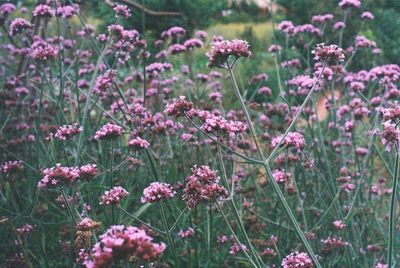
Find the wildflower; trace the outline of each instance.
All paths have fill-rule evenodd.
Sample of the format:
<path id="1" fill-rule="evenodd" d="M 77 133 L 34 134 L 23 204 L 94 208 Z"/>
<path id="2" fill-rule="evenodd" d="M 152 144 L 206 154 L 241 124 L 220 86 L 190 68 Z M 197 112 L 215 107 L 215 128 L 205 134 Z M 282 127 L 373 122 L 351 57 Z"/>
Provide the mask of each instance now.
<path id="1" fill-rule="evenodd" d="M 33 59 L 40 61 L 44 61 L 50 59 L 55 59 L 58 54 L 58 49 L 57 47 L 52 45 L 41 39 L 37 39 L 37 40 L 33 42 L 31 46 L 31 50 L 30 54 Z"/>
<path id="2" fill-rule="evenodd" d="M 393 124 L 397 124 L 396 125 L 400 124 L 400 105 L 396 105 L 396 106 L 382 110 L 383 116 L 383 118 L 385 122 L 387 121 Z"/>
<path id="3" fill-rule="evenodd" d="M 63 18 L 70 18 L 74 16 L 79 10 L 79 6 L 76 4 L 73 5 L 75 6 L 68 5 L 62 6 L 57 8 L 57 15 L 62 17 Z"/>
<path id="4" fill-rule="evenodd" d="M 83 218 L 77 225 L 76 228 L 81 231 L 88 231 L 92 230 L 97 229 L 100 227 L 101 223 L 99 222 L 97 222 L 91 219 L 86 217 L 87 218 Z"/>
<path id="5" fill-rule="evenodd" d="M 4 174 L 9 174 L 14 173 L 23 169 L 23 165 L 21 161 L 6 161 L 8 162 L 4 162 L 0 167 L 0 172 Z"/>
<path id="6" fill-rule="evenodd" d="M 375 48 L 377 46 L 376 42 L 368 39 L 365 36 L 359 35 L 355 37 L 355 46 L 358 48 Z"/>
<path id="7" fill-rule="evenodd" d="M 277 183 L 286 183 L 290 180 L 291 174 L 291 173 L 286 172 L 279 170 L 274 170 L 272 173 L 274 178 Z"/>
<path id="8" fill-rule="evenodd" d="M 136 150 L 145 149 L 149 147 L 150 145 L 151 144 L 147 141 L 139 137 L 136 137 L 128 142 L 129 147 L 134 148 Z"/>
<path id="9" fill-rule="evenodd" d="M 307 253 L 301 252 L 300 253 L 296 251 L 287 256 L 282 260 L 282 267 L 285 268 L 311 268 L 313 267 L 313 263 L 311 259 L 309 257 Z"/>
<path id="10" fill-rule="evenodd" d="M 144 203 L 150 203 L 155 202 L 160 200 L 174 197 L 176 193 L 171 185 L 167 183 L 157 182 L 152 182 L 148 187 L 144 189 L 143 194 L 141 198 L 141 202 Z"/>
<path id="11" fill-rule="evenodd" d="M 312 51 L 312 54 L 314 54 L 314 60 L 319 61 L 330 63 L 343 62 L 345 57 L 342 49 L 335 45 L 331 45 L 327 46 L 326 47 L 324 43 L 320 43 L 319 45 L 318 43 L 316 49 Z"/>
<path id="12" fill-rule="evenodd" d="M 333 25 L 333 29 L 335 30 L 339 30 L 345 28 L 346 26 L 344 22 L 343 21 L 339 21 L 337 22 Z"/>
<path id="13" fill-rule="evenodd" d="M 387 151 L 391 151 L 390 150 L 396 143 L 400 143 L 400 129 L 397 128 L 396 125 L 388 121 L 387 121 L 383 123 L 383 127 L 384 127 L 383 131 L 380 133 L 382 144 L 385 145 Z"/>
<path id="14" fill-rule="evenodd" d="M 38 16 L 43 17 L 53 17 L 55 16 L 55 12 L 49 5 L 41 4 L 37 6 L 36 6 L 33 11 L 33 16 L 38 17 Z"/>
<path id="15" fill-rule="evenodd" d="M 183 28 L 178 26 L 174 26 L 167 30 L 166 35 L 168 37 L 175 37 L 179 39 L 180 38 L 184 36 L 186 32 L 187 31 Z"/>
<path id="16" fill-rule="evenodd" d="M 76 122 L 74 125 L 64 125 L 57 128 L 55 135 L 54 135 L 56 139 L 61 140 L 68 140 L 72 138 L 74 136 L 78 134 L 83 131 L 83 127 L 78 125 Z"/>
<path id="17" fill-rule="evenodd" d="M 236 40 L 229 41 L 225 40 L 223 41 L 213 42 L 211 50 L 207 53 L 208 59 L 208 67 L 224 67 L 229 57 L 232 56 L 236 59 L 240 57 L 251 57 L 251 53 L 249 50 L 249 46 L 247 42 L 243 40 L 239 40 L 235 39 Z"/>
<path id="18" fill-rule="evenodd" d="M 16 228 L 16 232 L 21 235 L 28 234 L 32 232 L 34 228 L 33 227 L 33 226 L 29 224 L 25 224 L 20 227 Z"/>
<path id="19" fill-rule="evenodd" d="M 93 92 L 96 94 L 103 94 L 109 90 L 110 89 L 111 89 L 114 84 L 116 80 L 116 71 L 114 70 L 108 70 L 108 71 L 98 77 L 97 76 L 96 82 L 93 88 Z"/>
<path id="20" fill-rule="evenodd" d="M 258 92 L 258 94 L 266 95 L 271 96 L 272 94 L 272 90 L 268 87 L 264 86 L 266 87 L 263 87 L 259 88 L 257 92 Z"/>
<path id="21" fill-rule="evenodd" d="M 190 237 L 194 235 L 195 234 L 195 230 L 192 228 L 190 227 L 186 230 L 180 230 L 178 234 L 179 237 L 184 238 Z"/>
<path id="22" fill-rule="evenodd" d="M 109 204 L 115 205 L 120 203 L 120 200 L 127 196 L 129 194 L 125 189 L 120 186 L 117 186 L 107 191 L 101 196 L 101 200 L 100 204 L 105 205 L 111 205 Z"/>
<path id="23" fill-rule="evenodd" d="M 172 45 L 168 48 L 168 51 L 173 55 L 181 53 L 186 51 L 186 46 L 179 44 L 174 44 Z"/>
<path id="24" fill-rule="evenodd" d="M 93 164 L 88 164 L 79 167 L 79 179 L 82 180 L 89 180 L 93 178 L 97 175 L 98 171 L 97 170 L 97 165 Z"/>
<path id="25" fill-rule="evenodd" d="M 281 142 L 283 135 L 280 135 L 272 139 L 271 143 L 273 147 L 276 147 L 280 142 L 281 144 L 281 146 L 292 146 L 299 150 L 303 148 L 305 145 L 305 141 L 303 135 L 297 132 L 289 132 L 282 142 Z"/>
<path id="26" fill-rule="evenodd" d="M 189 39 L 184 42 L 184 47 L 185 45 L 186 49 L 190 49 L 203 47 L 204 44 L 203 43 L 200 39 Z"/>
<path id="27" fill-rule="evenodd" d="M 347 242 L 343 241 L 344 240 L 340 237 L 329 237 L 325 239 L 320 240 L 322 241 L 320 242 L 324 244 L 322 251 L 324 252 L 328 252 L 334 250 L 340 250 L 344 248 L 345 247 L 351 245 Z"/>
<path id="28" fill-rule="evenodd" d="M 186 202 L 188 207 L 191 208 L 195 207 L 199 202 L 208 200 L 209 201 L 215 200 L 221 198 L 228 197 L 228 192 L 224 187 L 219 184 L 220 180 L 215 171 L 208 166 L 203 166 L 199 167 L 195 166 L 192 169 L 192 175 L 187 178 L 187 182 L 185 187 L 183 191 L 183 198 Z"/>
<path id="29" fill-rule="evenodd" d="M 154 243 L 152 237 L 147 234 L 145 230 L 132 226 L 112 225 L 105 233 L 99 236 L 99 241 L 92 247 L 91 254 L 92 257 L 86 256 L 83 263 L 88 268 L 111 267 L 113 263 L 118 264 L 119 261 L 132 259 L 133 260 L 148 262 L 157 259 L 165 250 L 167 246 L 163 243 Z"/>
<path id="30" fill-rule="evenodd" d="M 17 18 L 13 20 L 10 25 L 10 35 L 13 36 L 14 36 L 21 33 L 25 30 L 32 28 L 32 24 L 28 21 L 22 18 Z"/>
<path id="31" fill-rule="evenodd" d="M 115 12 L 115 16 L 116 18 L 120 17 L 129 18 L 131 15 L 129 8 L 125 5 L 116 5 L 113 9 Z"/>
<path id="32" fill-rule="evenodd" d="M 202 130 L 207 132 L 220 134 L 225 133 L 230 134 L 228 135 L 233 136 L 237 134 L 245 132 L 247 129 L 247 125 L 244 123 L 240 121 L 236 121 L 228 120 L 221 116 L 218 116 L 211 114 L 208 113 L 202 118 L 204 122 L 201 127 Z"/>
<path id="33" fill-rule="evenodd" d="M 245 244 L 243 244 L 235 242 L 230 248 L 229 254 L 232 255 L 237 255 L 240 251 L 244 251 L 248 252 L 249 250 Z"/>
<path id="34" fill-rule="evenodd" d="M 268 256 L 275 257 L 277 254 L 275 250 L 270 248 L 265 248 L 261 253 L 262 256 Z"/>
<path id="35" fill-rule="evenodd" d="M 10 14 L 16 10 L 16 8 L 14 4 L 10 3 L 5 3 L 0 6 L 0 14 L 2 15 L 6 15 Z"/>
<path id="36" fill-rule="evenodd" d="M 374 19 L 374 15 L 370 12 L 368 11 L 366 11 L 361 14 L 361 18 L 367 20 L 372 20 Z"/>
<path id="37" fill-rule="evenodd" d="M 162 63 L 156 62 L 151 64 L 150 63 L 147 67 L 146 65 L 146 73 L 151 77 L 156 77 L 160 74 L 168 70 L 172 69 L 172 65 L 169 63 Z"/>
<path id="38" fill-rule="evenodd" d="M 277 53 L 282 50 L 281 46 L 274 44 L 272 45 L 268 48 L 268 52 L 271 53 Z"/>
<path id="39" fill-rule="evenodd" d="M 344 230 L 346 226 L 345 222 L 344 224 L 343 221 L 339 220 L 337 220 L 333 222 L 334 227 L 339 230 Z"/>
<path id="40" fill-rule="evenodd" d="M 117 125 L 113 123 L 108 123 L 104 125 L 97 131 L 96 132 L 94 138 L 97 140 L 113 139 L 118 137 L 122 135 L 124 131 L 122 127 Z"/>
<path id="41" fill-rule="evenodd" d="M 60 165 L 62 164 L 57 164 L 56 166 L 51 168 L 47 168 L 42 171 L 43 175 L 44 175 L 41 181 L 40 180 L 37 186 L 39 188 L 48 188 L 59 185 L 59 184 L 63 183 L 67 184 L 71 184 L 78 180 L 79 178 L 79 168 L 75 167 L 64 167 Z"/>
<path id="42" fill-rule="evenodd" d="M 344 8 L 342 9 L 347 8 L 359 8 L 361 7 L 361 3 L 360 0 L 341 0 L 339 3 L 339 7 Z"/>
<path id="43" fill-rule="evenodd" d="M 314 23 L 318 23 L 321 24 L 325 23 L 329 21 L 332 21 L 334 17 L 332 14 L 324 14 L 322 15 L 317 15 L 313 16 L 311 20 L 313 24 Z"/>
<path id="44" fill-rule="evenodd" d="M 295 28 L 292 22 L 290 21 L 283 21 L 278 24 L 278 29 L 283 32 L 288 36 L 290 37 L 295 35 Z"/>

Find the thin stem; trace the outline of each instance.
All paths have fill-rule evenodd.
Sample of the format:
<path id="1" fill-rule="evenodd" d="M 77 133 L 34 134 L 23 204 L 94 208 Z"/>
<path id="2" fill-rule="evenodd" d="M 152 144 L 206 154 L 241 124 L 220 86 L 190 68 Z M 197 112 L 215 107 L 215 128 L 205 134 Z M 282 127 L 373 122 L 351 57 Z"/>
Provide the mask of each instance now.
<path id="1" fill-rule="evenodd" d="M 273 176 L 271 169 L 268 162 L 270 158 L 266 159 L 259 145 L 254 127 L 250 116 L 247 108 L 242 97 L 235 78 L 233 73 L 232 68 L 228 68 L 232 84 L 236 94 L 239 100 L 243 111 L 244 111 L 247 121 L 249 125 L 250 132 L 252 136 L 256 146 L 258 153 L 260 157 L 263 161 L 263 165 L 268 176 L 268 177 L 272 184 L 275 192 L 278 196 L 279 200 L 282 204 L 288 216 L 294 227 L 297 234 L 305 247 L 311 258 L 314 262 L 317 268 L 322 268 L 314 252 L 306 238 L 297 221 L 295 216 L 285 198 Z M 293 120 L 286 131 L 280 142 L 274 149 L 271 155 L 273 155 L 278 148 L 285 137 L 289 132 L 291 128 L 294 124 L 310 98 L 316 86 L 320 79 L 325 68 L 325 63 L 319 75 L 317 80 L 312 87 L 310 91 Z"/>
<path id="2" fill-rule="evenodd" d="M 390 207 L 389 229 L 388 253 L 388 267 L 390 268 L 394 267 L 393 264 L 393 247 L 395 236 L 394 236 L 396 229 L 395 230 L 396 210 L 396 202 L 397 202 L 396 198 L 397 188 L 399 176 L 399 172 L 400 166 L 399 168 L 400 148 L 400 143 L 398 142 L 395 147 L 396 151 L 396 155 L 395 166 L 392 191 Z"/>
<path id="3" fill-rule="evenodd" d="M 161 202 L 158 202 L 158 204 L 164 227 L 167 237 L 173 253 L 176 267 L 179 267 L 175 245 L 174 241 L 171 235 L 172 234 L 167 231 L 169 230 L 166 218 L 165 213 L 163 206 Z"/>

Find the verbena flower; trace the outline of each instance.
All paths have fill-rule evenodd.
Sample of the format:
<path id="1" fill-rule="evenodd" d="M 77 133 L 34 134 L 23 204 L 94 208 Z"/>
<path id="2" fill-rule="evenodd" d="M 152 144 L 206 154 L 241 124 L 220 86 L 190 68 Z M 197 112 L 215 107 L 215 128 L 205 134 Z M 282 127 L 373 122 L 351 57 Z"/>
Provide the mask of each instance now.
<path id="1" fill-rule="evenodd" d="M 10 25 L 10 35 L 13 36 L 14 36 L 21 33 L 26 30 L 32 28 L 32 24 L 28 21 L 22 18 L 17 18 L 13 20 Z"/>
<path id="2" fill-rule="evenodd" d="M 171 185 L 167 183 L 159 182 L 152 182 L 148 187 L 144 189 L 143 194 L 141 198 L 141 202 L 144 203 L 150 203 L 159 201 L 163 199 L 172 198 L 176 193 Z"/>
<path id="3" fill-rule="evenodd" d="M 56 139 L 63 140 L 68 140 L 72 138 L 74 136 L 78 134 L 83 131 L 83 127 L 78 125 L 76 122 L 74 125 L 65 125 L 58 127 L 54 136 Z"/>
<path id="4" fill-rule="evenodd" d="M 195 166 L 192 169 L 192 174 L 187 178 L 187 182 L 183 192 L 183 199 L 186 203 L 189 208 L 192 208 L 202 201 L 214 201 L 221 198 L 225 198 L 228 196 L 228 192 L 224 187 L 220 185 L 220 179 L 217 175 L 215 170 L 213 170 L 208 166 L 203 166 L 199 167 Z"/>
<path id="5" fill-rule="evenodd" d="M 94 138 L 97 140 L 107 140 L 116 138 L 122 135 L 124 131 L 122 127 L 116 124 L 112 123 L 108 123 L 104 125 L 97 131 L 96 132 Z"/>
<path id="6" fill-rule="evenodd" d="M 236 59 L 242 57 L 251 57 L 251 52 L 250 52 L 248 43 L 245 41 L 236 39 L 231 41 L 226 40 L 222 41 L 214 42 L 210 51 L 206 54 L 208 57 L 208 67 L 225 67 L 227 61 L 230 56 L 234 57 Z"/>
<path id="7" fill-rule="evenodd" d="M 151 144 L 147 141 L 139 137 L 136 137 L 136 138 L 129 140 L 128 144 L 129 146 L 130 147 L 136 150 L 145 149 L 149 147 L 150 145 Z"/>
<path id="8" fill-rule="evenodd" d="M 309 257 L 307 253 L 294 251 L 296 252 L 294 252 L 287 256 L 282 260 L 282 267 L 285 268 L 311 268 L 314 266 L 312 261 Z"/>
<path id="9" fill-rule="evenodd" d="M 113 263 L 117 265 L 120 261 L 127 260 L 132 260 L 140 262 L 147 262 L 155 260 L 165 251 L 166 247 L 165 243 L 154 243 L 153 238 L 147 234 L 145 230 L 133 226 L 113 225 L 103 234 L 99 236 L 99 241 L 92 248 L 90 256 L 85 256 L 84 265 L 89 268 L 111 267 Z"/>
<path id="10" fill-rule="evenodd" d="M 327 46 L 323 43 L 317 44 L 316 49 L 311 52 L 314 56 L 314 60 L 329 63 L 343 62 L 345 57 L 343 49 L 342 49 L 335 45 L 331 45 Z"/>
<path id="11" fill-rule="evenodd" d="M 105 205 L 114 205 L 119 204 L 121 200 L 127 196 L 129 194 L 123 187 L 119 186 L 116 186 L 111 189 L 107 191 L 106 190 L 102 196 L 101 195 L 101 200 L 100 204 Z"/>

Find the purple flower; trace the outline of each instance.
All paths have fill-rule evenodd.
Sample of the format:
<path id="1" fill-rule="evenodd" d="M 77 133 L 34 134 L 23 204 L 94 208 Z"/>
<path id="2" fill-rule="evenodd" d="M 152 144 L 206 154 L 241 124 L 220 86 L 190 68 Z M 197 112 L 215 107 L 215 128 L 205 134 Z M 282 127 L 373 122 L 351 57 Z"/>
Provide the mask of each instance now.
<path id="1" fill-rule="evenodd" d="M 343 62 L 345 57 L 343 49 L 339 48 L 338 46 L 334 45 L 325 46 L 324 42 L 319 44 L 318 43 L 316 49 L 312 51 L 312 54 L 314 54 L 314 60 L 319 61 L 330 63 L 341 62 Z"/>
<path id="2" fill-rule="evenodd" d="M 55 16 L 55 12 L 52 8 L 51 6 L 43 4 L 39 4 L 41 5 L 36 6 L 33 11 L 33 16 L 38 17 L 36 16 L 45 17 L 51 17 Z"/>
<path id="3" fill-rule="evenodd" d="M 103 205 L 111 205 L 119 204 L 121 199 L 125 198 L 129 193 L 123 188 L 121 186 L 117 186 L 105 192 L 101 198 L 101 200 L 100 204 Z"/>
<path id="4" fill-rule="evenodd" d="M 143 194 L 141 198 L 141 202 L 144 203 L 150 203 L 159 201 L 163 199 L 172 198 L 176 193 L 173 189 L 173 188 L 170 184 L 161 182 L 153 182 L 148 187 L 144 189 Z"/>
<path id="5" fill-rule="evenodd" d="M 10 35 L 12 35 L 13 36 L 23 32 L 25 30 L 32 28 L 32 24 L 28 21 L 22 18 L 17 18 L 13 20 L 10 25 Z"/>
<path id="6" fill-rule="evenodd" d="M 374 15 L 370 12 L 368 11 L 366 11 L 361 14 L 361 18 L 367 20 L 372 20 L 374 19 Z"/>
<path id="7" fill-rule="evenodd" d="M 118 137 L 122 135 L 124 131 L 122 127 L 117 125 L 113 123 L 108 123 L 104 125 L 95 133 L 94 139 L 99 140 L 109 139 L 113 139 Z"/>
<path id="8" fill-rule="evenodd" d="M 282 267 L 285 268 L 311 268 L 313 267 L 313 263 L 311 259 L 309 257 L 307 253 L 302 252 L 300 253 L 296 251 L 285 257 L 282 261 Z"/>
<path id="9" fill-rule="evenodd" d="M 235 39 L 236 40 L 228 41 L 226 40 L 222 41 L 214 42 L 210 51 L 206 54 L 208 57 L 208 67 L 225 67 L 227 63 L 228 58 L 232 55 L 236 59 L 240 57 L 251 57 L 252 54 L 249 50 L 249 46 L 247 42 L 243 40 L 239 40 Z"/>

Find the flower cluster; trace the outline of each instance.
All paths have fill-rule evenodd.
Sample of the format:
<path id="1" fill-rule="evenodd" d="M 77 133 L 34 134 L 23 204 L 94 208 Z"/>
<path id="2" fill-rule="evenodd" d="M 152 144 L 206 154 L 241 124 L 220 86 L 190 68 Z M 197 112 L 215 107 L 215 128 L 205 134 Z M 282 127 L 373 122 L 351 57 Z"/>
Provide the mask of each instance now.
<path id="1" fill-rule="evenodd" d="M 236 59 L 240 57 L 251 57 L 251 53 L 249 49 L 249 44 L 243 40 L 238 40 L 236 39 L 231 41 L 225 40 L 213 43 L 211 50 L 207 53 L 208 59 L 208 65 L 211 69 L 211 67 L 224 67 L 227 63 L 228 58 L 232 55 Z"/>
<path id="2" fill-rule="evenodd" d="M 204 123 L 202 124 L 201 128 L 202 130 L 207 132 L 219 134 L 226 133 L 232 136 L 236 135 L 237 134 L 245 132 L 247 130 L 247 126 L 244 122 L 238 121 L 228 120 L 221 116 L 219 116 L 209 113 L 205 113 L 204 115 L 200 115 Z"/>
<path id="3" fill-rule="evenodd" d="M 163 243 L 154 243 L 152 237 L 147 234 L 145 230 L 133 226 L 113 225 L 104 234 L 100 235 L 99 240 L 93 247 L 91 251 L 91 257 L 87 256 L 83 264 L 88 268 L 111 267 L 112 264 L 118 264 L 118 262 L 123 260 L 144 261 L 148 262 L 157 259 L 165 250 L 167 246 Z"/>
<path id="4" fill-rule="evenodd" d="M 185 100 L 187 98 L 184 96 L 179 96 L 179 98 L 174 99 L 174 100 L 166 105 L 166 107 L 164 111 L 164 113 L 170 116 L 177 116 L 177 117 L 185 115 L 185 114 L 193 108 L 193 103 Z"/>
<path id="5" fill-rule="evenodd" d="M 297 132 L 288 132 L 287 136 L 282 140 L 283 135 L 278 136 L 274 138 L 273 138 L 271 143 L 273 147 L 277 147 L 279 143 L 281 147 L 282 146 L 294 147 L 299 150 L 303 148 L 305 145 L 305 141 L 303 135 Z"/>
<path id="6" fill-rule="evenodd" d="M 32 43 L 31 48 L 31 53 L 30 53 L 32 58 L 39 61 L 45 61 L 51 59 L 55 59 L 58 54 L 58 49 L 57 47 L 52 45 L 41 39 L 38 39 Z"/>
<path id="7" fill-rule="evenodd" d="M 298 252 L 296 251 L 285 257 L 282 261 L 282 267 L 285 268 L 311 268 L 313 267 L 313 263 L 311 259 L 309 257 L 307 253 L 302 252 Z"/>
<path id="8" fill-rule="evenodd" d="M 83 127 L 78 125 L 76 122 L 74 125 L 65 125 L 58 127 L 54 136 L 56 139 L 61 140 L 68 140 L 72 138 L 74 136 L 78 134 L 83 131 Z"/>
<path id="9" fill-rule="evenodd" d="M 96 132 L 94 138 L 97 140 L 104 140 L 113 139 L 118 137 L 122 135 L 124 131 L 122 127 L 116 124 L 112 123 L 108 123 L 104 125 L 97 131 Z"/>
<path id="10" fill-rule="evenodd" d="M 195 232 L 196 231 L 192 228 L 190 227 L 186 230 L 180 230 L 178 234 L 179 237 L 182 238 L 187 238 L 193 236 L 194 236 Z"/>
<path id="11" fill-rule="evenodd" d="M 107 191 L 106 190 L 102 196 L 101 195 L 101 200 L 100 204 L 105 205 L 112 205 L 119 204 L 121 199 L 122 199 L 128 195 L 129 194 L 123 187 L 119 186 L 116 186 L 111 189 Z"/>
<path id="12" fill-rule="evenodd" d="M 227 190 L 218 183 L 220 183 L 220 179 L 217 175 L 215 170 L 213 170 L 208 166 L 203 166 L 199 167 L 195 166 L 192 169 L 192 175 L 187 178 L 187 182 L 183 192 L 183 200 L 185 200 L 188 207 L 191 208 L 195 207 L 199 202 L 204 201 L 211 201 L 215 200 L 219 198 L 227 198 L 228 194 Z"/>
<path id="13" fill-rule="evenodd" d="M 160 200 L 174 197 L 176 193 L 171 185 L 167 183 L 159 182 L 152 182 L 148 187 L 144 189 L 143 194 L 141 198 L 141 202 L 144 203 L 149 203 L 156 202 Z"/>
<path id="14" fill-rule="evenodd" d="M 26 30 L 32 28 L 32 24 L 28 21 L 22 18 L 17 18 L 13 20 L 10 25 L 10 35 L 13 36 L 14 36 L 21 33 Z"/>
<path id="15" fill-rule="evenodd" d="M 139 137 L 136 137 L 136 138 L 129 140 L 128 144 L 129 146 L 130 147 L 136 150 L 145 149 L 149 147 L 150 145 L 151 144 L 147 141 Z"/>
<path id="16" fill-rule="evenodd" d="M 43 4 L 39 4 L 41 5 L 36 6 L 33 11 L 33 16 L 38 17 L 54 17 L 55 15 L 55 11 L 51 6 Z"/>
<path id="17" fill-rule="evenodd" d="M 314 60 L 329 63 L 343 62 L 345 57 L 343 49 L 342 49 L 335 45 L 331 45 L 327 46 L 323 43 L 317 44 L 316 49 L 312 51 L 312 54 L 314 54 Z"/>
<path id="18" fill-rule="evenodd" d="M 117 18 L 120 17 L 129 18 L 131 15 L 129 8 L 125 5 L 117 5 L 112 9 L 115 11 L 115 15 Z"/>
<path id="19" fill-rule="evenodd" d="M 282 184 L 286 183 L 290 180 L 291 174 L 291 173 L 286 172 L 279 170 L 274 170 L 272 173 L 274 178 L 277 183 L 282 183 Z"/>
<path id="20" fill-rule="evenodd" d="M 39 181 L 37 186 L 39 189 L 44 188 L 49 188 L 57 186 L 61 184 L 71 184 L 79 180 L 89 180 L 93 178 L 93 177 L 97 175 L 97 166 L 92 164 L 93 165 L 86 165 L 79 167 L 64 167 L 60 165 L 62 164 L 57 164 L 55 167 L 47 168 L 42 171 L 44 177 Z"/>
<path id="21" fill-rule="evenodd" d="M 10 174 L 23 169 L 23 165 L 21 161 L 6 161 L 8 162 L 4 162 L 0 167 L 0 172 L 4 174 Z"/>
<path id="22" fill-rule="evenodd" d="M 396 144 L 400 145 L 400 107 L 397 103 L 396 106 L 382 110 L 383 116 L 383 130 L 380 134 L 382 143 L 383 143 L 388 151 Z"/>

